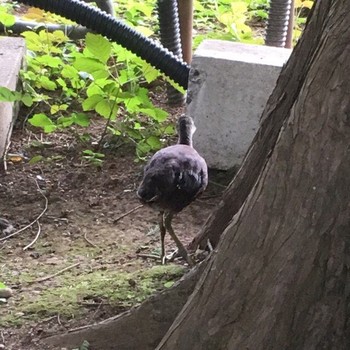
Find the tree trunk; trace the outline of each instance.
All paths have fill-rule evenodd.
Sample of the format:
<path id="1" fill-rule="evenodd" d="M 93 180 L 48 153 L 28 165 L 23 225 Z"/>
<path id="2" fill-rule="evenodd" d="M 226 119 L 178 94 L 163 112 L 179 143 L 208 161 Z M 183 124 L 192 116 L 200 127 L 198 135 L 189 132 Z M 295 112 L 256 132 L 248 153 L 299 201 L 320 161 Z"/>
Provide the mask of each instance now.
<path id="1" fill-rule="evenodd" d="M 227 228 L 193 294 L 157 348 L 158 350 L 281 349 L 332 349 L 343 350 L 350 348 L 349 308 L 350 198 L 350 29 L 350 0 L 317 0 L 315 9 L 306 33 L 284 72 L 264 114 L 263 124 L 241 170 L 226 196 L 226 203 L 236 206 L 230 213 L 238 212 Z M 233 195 L 239 186 L 244 191 L 244 173 L 248 176 L 248 185 L 252 190 L 240 208 Z M 256 149 L 261 137 L 269 142 L 262 150 Z M 254 168 L 254 158 L 258 163 L 259 171 Z M 256 156 L 262 151 L 263 162 Z"/>
<path id="2" fill-rule="evenodd" d="M 269 159 L 271 153 L 274 148 L 282 126 L 289 114 L 291 109 L 297 98 L 303 85 L 306 76 L 314 59 L 314 54 L 319 48 L 320 40 L 325 27 L 331 1 L 327 0 L 317 0 L 317 7 L 306 28 L 301 39 L 281 73 L 276 86 L 268 101 L 261 118 L 261 126 L 254 139 L 246 155 L 241 168 L 227 189 L 222 200 L 217 209 L 210 216 L 200 232 L 189 245 L 189 250 L 195 250 L 199 246 L 204 250 L 209 239 L 213 247 L 217 246 L 221 235 L 240 208 L 256 183 L 262 170 Z"/>

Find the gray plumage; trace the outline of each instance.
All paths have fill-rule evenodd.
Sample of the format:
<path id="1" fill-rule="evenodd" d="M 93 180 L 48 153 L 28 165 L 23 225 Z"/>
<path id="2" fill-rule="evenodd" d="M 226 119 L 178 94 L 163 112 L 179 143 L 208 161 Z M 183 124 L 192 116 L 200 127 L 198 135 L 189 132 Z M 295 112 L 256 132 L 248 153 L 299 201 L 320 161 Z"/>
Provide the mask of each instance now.
<path id="1" fill-rule="evenodd" d="M 179 212 L 187 206 L 199 196 L 206 188 L 208 181 L 208 169 L 205 161 L 192 146 L 192 138 L 195 128 L 192 118 L 183 116 L 178 119 L 177 128 L 179 136 L 178 144 L 164 148 L 154 154 L 144 169 L 144 173 L 142 181 L 137 192 L 138 197 L 142 203 L 146 204 L 160 212 L 160 224 L 162 247 L 162 261 L 164 264 L 164 241 L 165 231 L 168 231 L 177 244 L 180 252 L 189 263 L 191 262 L 186 250 L 176 236 L 171 226 L 171 220 L 174 214 Z"/>

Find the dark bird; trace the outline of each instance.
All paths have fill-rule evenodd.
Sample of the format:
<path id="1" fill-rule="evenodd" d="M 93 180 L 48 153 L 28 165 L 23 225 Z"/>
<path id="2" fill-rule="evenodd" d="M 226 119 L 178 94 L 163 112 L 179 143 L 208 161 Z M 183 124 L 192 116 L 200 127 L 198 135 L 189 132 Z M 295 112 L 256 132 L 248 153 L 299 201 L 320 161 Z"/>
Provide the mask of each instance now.
<path id="1" fill-rule="evenodd" d="M 137 194 L 141 202 L 160 212 L 159 219 L 159 224 L 161 239 L 161 260 L 164 265 L 165 261 L 165 253 L 164 240 L 166 232 L 168 232 L 177 245 L 179 254 L 187 261 L 190 266 L 194 264 L 186 249 L 176 235 L 171 224 L 174 215 L 182 210 L 198 197 L 206 188 L 208 181 L 208 171 L 206 162 L 192 146 L 192 137 L 196 129 L 192 118 L 182 115 L 177 121 L 178 143 L 175 145 L 167 147 L 156 152 L 145 167 L 142 181 L 138 189 Z"/>

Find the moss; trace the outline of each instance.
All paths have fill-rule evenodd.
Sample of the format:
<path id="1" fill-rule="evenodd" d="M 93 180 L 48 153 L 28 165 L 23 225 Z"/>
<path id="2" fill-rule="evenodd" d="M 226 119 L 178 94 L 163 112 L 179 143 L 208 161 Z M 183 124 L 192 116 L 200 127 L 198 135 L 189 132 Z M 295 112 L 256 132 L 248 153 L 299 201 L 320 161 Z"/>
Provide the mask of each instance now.
<path id="1" fill-rule="evenodd" d="M 26 295 L 26 297 L 17 299 L 13 308 L 5 314 L 0 312 L 0 326 L 19 325 L 25 320 L 39 320 L 43 318 L 53 316 L 58 314 L 63 317 L 72 318 L 78 318 L 83 316 L 87 311 L 86 304 L 96 303 L 97 306 L 101 302 L 109 304 L 112 309 L 116 309 L 121 311 L 141 302 L 157 291 L 171 286 L 174 281 L 183 275 L 185 269 L 177 265 L 168 265 L 164 266 L 155 266 L 147 270 L 141 270 L 131 273 L 107 270 L 95 270 L 89 273 L 81 274 L 76 271 L 68 271 L 63 275 L 56 277 L 54 284 L 51 282 L 49 287 L 45 288 L 45 284 L 37 287 L 41 289 L 37 295 Z M 33 276 L 27 275 L 20 276 L 22 281 L 30 279 L 33 280 Z"/>

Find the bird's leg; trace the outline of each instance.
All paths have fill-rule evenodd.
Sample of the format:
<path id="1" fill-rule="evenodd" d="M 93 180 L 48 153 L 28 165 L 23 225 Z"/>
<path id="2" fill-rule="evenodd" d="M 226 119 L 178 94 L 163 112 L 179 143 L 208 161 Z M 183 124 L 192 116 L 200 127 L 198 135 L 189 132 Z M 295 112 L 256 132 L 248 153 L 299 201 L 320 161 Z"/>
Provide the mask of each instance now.
<path id="1" fill-rule="evenodd" d="M 166 229 L 164 225 L 164 213 L 162 210 L 159 215 L 159 225 L 161 241 L 161 254 L 160 259 L 161 257 L 161 263 L 164 265 L 166 261 L 165 252 L 165 246 L 164 242 L 166 231 Z"/>
<path id="2" fill-rule="evenodd" d="M 171 225 L 171 222 L 173 217 L 173 213 L 170 212 L 165 215 L 164 222 L 165 228 L 169 233 L 172 238 L 175 242 L 182 257 L 186 260 L 189 265 L 189 266 L 193 266 L 194 264 L 186 249 L 176 235 Z"/>

